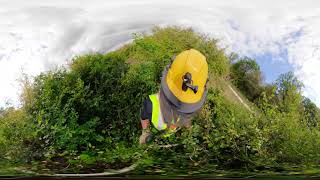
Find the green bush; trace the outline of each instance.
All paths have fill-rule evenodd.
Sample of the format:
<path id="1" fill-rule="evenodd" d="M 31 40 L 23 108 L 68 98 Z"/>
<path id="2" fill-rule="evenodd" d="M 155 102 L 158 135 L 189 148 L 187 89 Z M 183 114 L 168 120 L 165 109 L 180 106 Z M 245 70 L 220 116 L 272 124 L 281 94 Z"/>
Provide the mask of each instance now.
<path id="1" fill-rule="evenodd" d="M 307 102 L 302 100 L 301 89 L 302 85 L 293 74 L 289 72 L 280 76 L 275 85 L 267 86 L 257 102 L 257 104 L 262 113 L 262 117 L 260 121 L 260 126 L 263 132 L 263 135 L 266 139 L 263 145 L 266 153 L 265 156 L 268 161 L 275 164 L 288 163 L 292 165 L 296 164 L 317 164 L 318 162 L 320 144 L 319 137 L 319 131 L 316 127 L 316 115 L 317 108 Z M 311 117 L 309 112 L 313 112 Z M 311 121 L 313 125 L 311 126 Z"/>
<path id="2" fill-rule="evenodd" d="M 32 137 L 32 130 L 28 123 L 30 123 L 25 112 L 25 111 L 12 108 L 8 108 L 2 112 L 2 117 L 0 117 L 0 160 L 8 160 L 16 162 L 26 160 L 28 159 L 31 153 L 28 147 L 30 145 Z"/>
<path id="3" fill-rule="evenodd" d="M 204 139 L 200 144 L 206 145 L 208 151 L 211 155 L 210 159 L 216 161 L 220 164 L 230 167 L 237 168 L 243 167 L 248 165 L 252 165 L 253 161 L 258 157 L 263 140 L 257 121 L 247 110 L 242 107 L 238 107 L 226 101 L 219 90 L 210 90 L 207 101 L 202 113 L 195 121 L 195 127 L 200 126 L 201 128 L 198 133 L 198 139 Z"/>
<path id="4" fill-rule="evenodd" d="M 32 115 L 37 135 L 42 140 L 37 140 L 37 149 L 44 150 L 53 155 L 64 151 L 73 152 L 79 152 L 88 150 L 94 147 L 105 146 L 112 147 L 114 143 L 124 141 L 128 145 L 133 144 L 139 129 L 139 109 L 143 98 L 156 89 L 158 85 L 153 81 L 146 80 L 152 76 L 152 70 L 144 64 L 134 67 L 130 67 L 125 63 L 126 57 L 118 53 L 111 53 L 107 55 L 94 54 L 81 57 L 74 59 L 69 71 L 63 69 L 38 76 L 35 80 L 33 87 L 33 103 L 26 105 L 27 112 Z"/>

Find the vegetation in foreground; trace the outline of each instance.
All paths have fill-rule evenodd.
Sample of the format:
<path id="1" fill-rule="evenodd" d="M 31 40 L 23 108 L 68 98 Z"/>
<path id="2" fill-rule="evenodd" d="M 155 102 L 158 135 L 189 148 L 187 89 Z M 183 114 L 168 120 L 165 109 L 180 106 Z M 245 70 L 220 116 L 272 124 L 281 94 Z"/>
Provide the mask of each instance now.
<path id="1" fill-rule="evenodd" d="M 134 35 L 134 42 L 115 51 L 105 54 L 90 54 L 74 58 L 66 69 L 62 67 L 30 79 L 26 77 L 24 81 L 24 89 L 21 99 L 23 105 L 20 109 L 10 108 L 0 110 L 0 158 L 1 166 L 21 166 L 28 170 L 42 173 L 64 173 L 77 172 L 86 173 L 101 172 L 107 169 L 119 169 L 137 163 L 137 167 L 131 174 L 202 174 L 232 171 L 247 173 L 270 171 L 280 171 L 295 168 L 313 168 L 319 166 L 320 152 L 320 132 L 319 125 L 320 115 L 319 110 L 313 102 L 301 94 L 302 83 L 290 72 L 281 75 L 274 84 L 264 84 L 259 66 L 254 59 L 238 57 L 235 53 L 227 57 L 223 49 L 217 48 L 217 40 L 198 34 L 190 29 L 182 29 L 176 26 L 168 28 L 155 28 L 152 35 Z M 173 55 L 190 48 L 197 49 L 206 55 L 209 66 L 210 77 L 208 98 L 203 109 L 193 121 L 192 129 L 182 129 L 174 136 L 165 139 L 157 138 L 155 142 L 147 146 L 138 146 L 138 139 L 140 132 L 139 110 L 143 99 L 148 95 L 158 91 L 162 69 Z M 244 108 L 243 103 L 236 99 L 229 88 L 234 86 L 249 105 L 251 110 Z M 165 148 L 158 146 L 165 144 L 177 144 L 177 146 Z"/>

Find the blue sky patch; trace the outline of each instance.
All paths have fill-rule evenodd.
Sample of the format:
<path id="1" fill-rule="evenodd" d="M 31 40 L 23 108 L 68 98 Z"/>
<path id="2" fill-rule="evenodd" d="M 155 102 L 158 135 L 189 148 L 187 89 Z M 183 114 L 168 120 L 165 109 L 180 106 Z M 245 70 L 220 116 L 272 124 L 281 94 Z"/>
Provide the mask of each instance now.
<path id="1" fill-rule="evenodd" d="M 282 50 L 280 54 L 276 56 L 270 53 L 265 53 L 261 55 L 257 55 L 253 57 L 257 62 L 260 66 L 262 73 L 263 71 L 264 78 L 264 82 L 267 83 L 273 83 L 279 76 L 281 74 L 294 70 L 292 66 L 292 65 L 289 64 L 287 60 L 287 52 L 286 50 Z"/>

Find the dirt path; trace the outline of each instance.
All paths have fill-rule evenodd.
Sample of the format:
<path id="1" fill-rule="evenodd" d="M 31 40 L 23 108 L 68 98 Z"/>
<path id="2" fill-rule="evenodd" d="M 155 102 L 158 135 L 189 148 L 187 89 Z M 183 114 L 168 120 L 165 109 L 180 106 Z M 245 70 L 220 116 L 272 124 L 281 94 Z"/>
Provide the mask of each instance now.
<path id="1" fill-rule="evenodd" d="M 244 107 L 252 113 L 253 113 L 253 112 L 249 106 L 250 105 L 247 105 L 237 93 L 228 83 L 228 87 L 233 93 Z"/>

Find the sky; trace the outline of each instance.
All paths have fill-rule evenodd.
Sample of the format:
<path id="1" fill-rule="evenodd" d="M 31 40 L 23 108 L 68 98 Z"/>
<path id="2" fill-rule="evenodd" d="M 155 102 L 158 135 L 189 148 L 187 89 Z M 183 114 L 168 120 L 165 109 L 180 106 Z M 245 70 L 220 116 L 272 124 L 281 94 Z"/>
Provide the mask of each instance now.
<path id="1" fill-rule="evenodd" d="M 264 73 L 265 81 L 271 83 L 282 73 L 293 71 L 298 78 L 305 84 L 303 94 L 313 100 L 320 107 L 320 49 L 320 1 L 310 0 L 283 0 L 279 1 L 261 0 L 186 0 L 182 1 L 162 0 L 67 0 L 30 0 L 26 1 L 20 0 L 0 0 L 0 107 L 9 105 L 20 106 L 19 96 L 22 88 L 19 80 L 26 74 L 31 77 L 60 66 L 65 66 L 72 57 L 92 52 L 99 52 L 104 53 L 115 49 L 125 43 L 130 42 L 133 33 L 149 33 L 151 28 L 157 25 L 161 26 L 178 25 L 184 27 L 191 27 L 198 32 L 206 34 L 219 40 L 219 46 L 226 49 L 226 53 L 235 52 L 242 56 L 248 56 L 256 59 Z"/>

